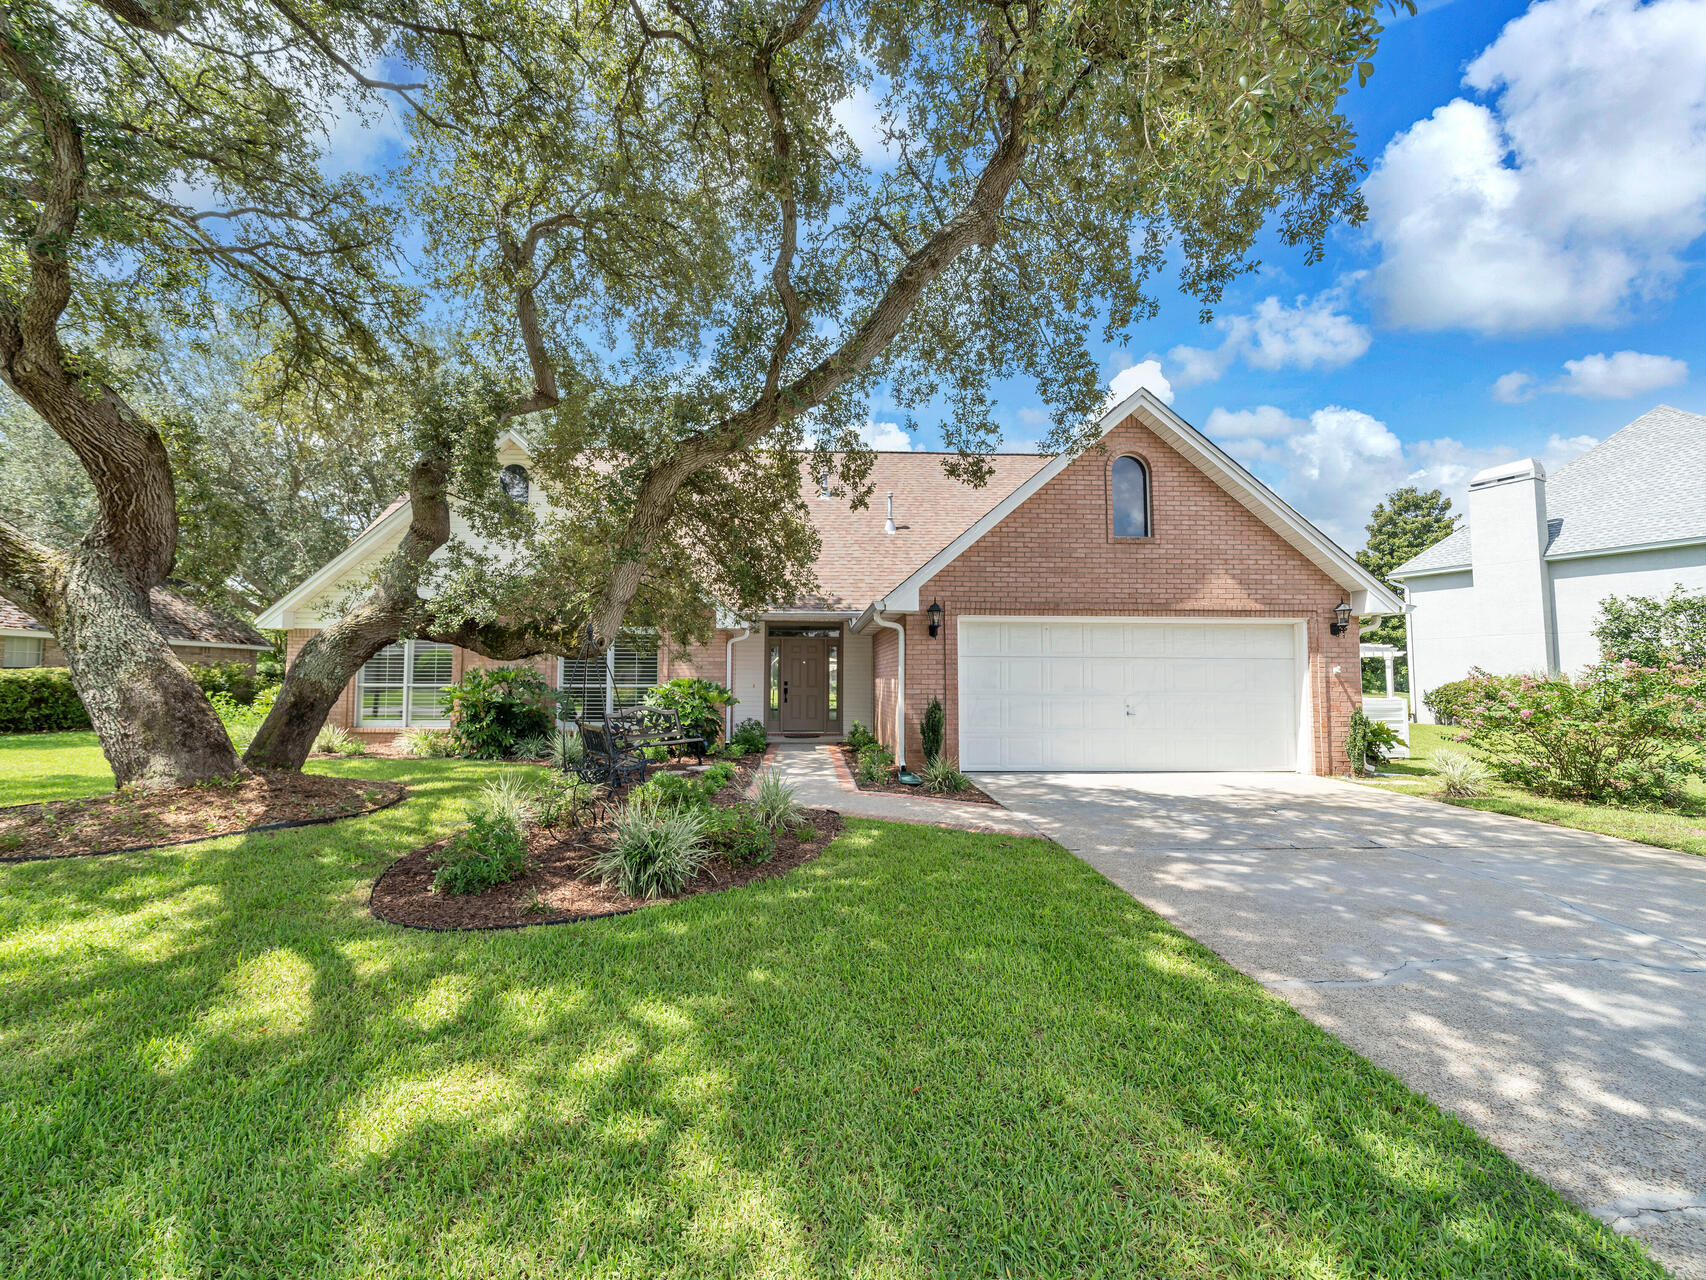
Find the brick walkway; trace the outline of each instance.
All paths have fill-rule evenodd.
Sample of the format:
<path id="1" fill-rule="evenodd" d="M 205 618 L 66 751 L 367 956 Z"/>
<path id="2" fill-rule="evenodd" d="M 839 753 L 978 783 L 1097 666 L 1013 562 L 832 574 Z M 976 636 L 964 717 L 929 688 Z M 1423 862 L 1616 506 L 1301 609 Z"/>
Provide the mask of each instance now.
<path id="1" fill-rule="evenodd" d="M 777 772 L 796 788 L 797 799 L 808 807 L 834 809 L 844 816 L 917 823 L 975 831 L 1033 836 L 1040 834 L 1033 826 L 1002 807 L 949 800 L 858 791 L 834 747 L 820 744 L 794 744 L 773 742 L 766 755 L 763 768 Z"/>

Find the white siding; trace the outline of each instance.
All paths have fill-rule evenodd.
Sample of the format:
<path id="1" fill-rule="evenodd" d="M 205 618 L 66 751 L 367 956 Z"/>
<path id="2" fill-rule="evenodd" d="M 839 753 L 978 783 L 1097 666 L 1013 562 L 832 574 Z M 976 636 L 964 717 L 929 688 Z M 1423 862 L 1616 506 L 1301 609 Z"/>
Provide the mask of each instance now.
<path id="1" fill-rule="evenodd" d="M 871 632 L 855 635 L 844 631 L 845 653 L 845 668 L 842 678 L 843 705 L 841 727 L 843 734 L 856 721 L 874 729 L 874 687 L 872 637 Z"/>
<path id="2" fill-rule="evenodd" d="M 1665 596 L 1678 584 L 1692 592 L 1706 592 L 1706 546 L 1692 546 L 1550 562 L 1557 627 L 1559 668 L 1569 673 L 1598 660 L 1598 646 L 1592 635 L 1603 599 L 1609 595 Z"/>

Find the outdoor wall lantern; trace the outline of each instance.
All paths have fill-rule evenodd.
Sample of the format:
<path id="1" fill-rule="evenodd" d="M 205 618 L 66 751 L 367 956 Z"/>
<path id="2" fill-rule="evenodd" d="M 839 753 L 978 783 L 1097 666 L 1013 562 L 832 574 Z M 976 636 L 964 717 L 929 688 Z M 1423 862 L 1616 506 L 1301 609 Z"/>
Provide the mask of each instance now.
<path id="1" fill-rule="evenodd" d="M 1352 609 L 1348 601 L 1342 601 L 1333 609 L 1335 620 L 1330 627 L 1331 634 L 1336 636 L 1344 634 L 1349 628 Z"/>
<path id="2" fill-rule="evenodd" d="M 933 638 L 938 636 L 944 610 L 938 601 L 933 600 L 932 604 L 928 607 L 927 612 L 929 620 L 929 635 Z"/>

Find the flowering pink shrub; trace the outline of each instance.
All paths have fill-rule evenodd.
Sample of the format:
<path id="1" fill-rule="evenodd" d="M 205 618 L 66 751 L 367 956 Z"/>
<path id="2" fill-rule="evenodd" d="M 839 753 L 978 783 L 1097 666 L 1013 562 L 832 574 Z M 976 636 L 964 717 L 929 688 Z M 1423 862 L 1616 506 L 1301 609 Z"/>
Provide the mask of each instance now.
<path id="1" fill-rule="evenodd" d="M 1502 779 L 1548 796 L 1619 803 L 1675 803 L 1688 777 L 1706 775 L 1706 670 L 1681 666 L 1644 667 L 1631 663 L 1609 663 L 1586 670 L 1579 676 L 1497 676 L 1472 671 L 1458 722 L 1461 736 Z"/>

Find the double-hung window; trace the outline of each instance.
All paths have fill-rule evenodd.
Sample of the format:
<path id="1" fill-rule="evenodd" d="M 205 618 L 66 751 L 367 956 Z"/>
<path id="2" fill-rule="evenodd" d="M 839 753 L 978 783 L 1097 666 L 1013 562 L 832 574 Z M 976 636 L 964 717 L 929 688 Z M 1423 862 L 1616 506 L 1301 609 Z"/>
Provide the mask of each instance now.
<path id="1" fill-rule="evenodd" d="M 22 668 L 42 666 L 44 643 L 42 639 L 33 637 L 8 636 L 3 638 L 3 656 L 0 656 L 0 666 L 7 668 Z"/>
<path id="2" fill-rule="evenodd" d="M 612 711 L 639 705 L 659 681 L 658 649 L 655 640 L 648 636 L 626 636 L 597 658 L 562 658 L 559 662 L 559 689 L 569 694 L 582 717 L 594 721 L 601 720 Z"/>
<path id="3" fill-rule="evenodd" d="M 449 724 L 449 713 L 443 704 L 443 690 L 453 682 L 453 648 L 447 644 L 414 639 L 394 643 L 381 650 L 363 666 L 358 678 L 356 723 L 363 727 L 442 727 Z"/>

